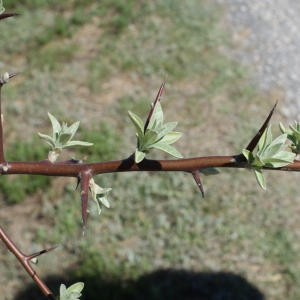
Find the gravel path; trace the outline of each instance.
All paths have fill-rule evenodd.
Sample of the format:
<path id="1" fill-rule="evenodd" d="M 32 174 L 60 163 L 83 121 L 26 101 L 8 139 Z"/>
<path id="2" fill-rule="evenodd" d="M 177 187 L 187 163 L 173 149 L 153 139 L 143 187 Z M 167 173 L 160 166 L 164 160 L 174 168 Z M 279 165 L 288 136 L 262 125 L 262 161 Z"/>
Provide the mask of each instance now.
<path id="1" fill-rule="evenodd" d="M 239 49 L 232 53 L 235 58 L 253 68 L 254 79 L 258 86 L 264 90 L 270 90 L 276 88 L 282 88 L 285 92 L 284 105 L 280 105 L 283 114 L 292 120 L 296 119 L 300 121 L 300 13 L 300 0 L 295 0 L 216 0 L 225 7 L 228 21 L 232 30 L 232 35 L 236 44 L 240 45 Z"/>

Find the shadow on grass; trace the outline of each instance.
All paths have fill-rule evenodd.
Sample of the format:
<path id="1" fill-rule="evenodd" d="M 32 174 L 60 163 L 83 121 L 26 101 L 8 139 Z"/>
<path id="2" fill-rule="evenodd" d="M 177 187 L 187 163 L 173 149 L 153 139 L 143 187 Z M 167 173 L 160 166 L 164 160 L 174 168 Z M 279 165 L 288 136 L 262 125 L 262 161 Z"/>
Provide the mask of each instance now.
<path id="1" fill-rule="evenodd" d="M 230 273 L 223 272 L 211 273 L 199 273 L 181 270 L 158 270 L 146 275 L 141 276 L 136 280 L 107 280 L 99 276 L 80 278 L 74 278 L 71 283 L 57 277 L 48 278 L 46 282 L 53 291 L 58 291 L 60 283 L 64 283 L 67 287 L 76 282 L 81 281 L 85 283 L 83 295 L 80 299 L 85 300 L 143 300 L 210 300 L 265 300 L 264 296 L 260 291 L 241 276 Z M 37 288 L 32 284 L 18 294 L 14 300 L 43 300 L 45 298 Z"/>

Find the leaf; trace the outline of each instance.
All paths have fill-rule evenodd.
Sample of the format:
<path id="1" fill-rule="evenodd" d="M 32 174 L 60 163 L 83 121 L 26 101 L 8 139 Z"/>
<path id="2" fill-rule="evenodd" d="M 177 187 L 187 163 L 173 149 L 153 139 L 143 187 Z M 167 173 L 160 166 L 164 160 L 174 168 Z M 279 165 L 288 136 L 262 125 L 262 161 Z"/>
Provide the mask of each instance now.
<path id="1" fill-rule="evenodd" d="M 269 158 L 273 156 L 284 149 L 285 147 L 285 145 L 284 144 L 287 138 L 287 134 L 283 134 L 278 137 L 263 151 L 262 155 L 263 159 L 264 157 Z"/>
<path id="2" fill-rule="evenodd" d="M 142 147 L 144 151 L 147 147 L 147 146 L 152 144 L 157 140 L 158 134 L 157 132 L 152 130 L 148 130 L 145 135 L 144 138 L 143 146 Z"/>
<path id="3" fill-rule="evenodd" d="M 71 133 L 71 138 L 69 139 L 72 139 L 78 129 L 79 125 L 80 125 L 80 121 L 78 121 L 76 122 L 69 127 L 67 131 L 70 133 Z"/>
<path id="4" fill-rule="evenodd" d="M 144 131 L 143 128 L 144 126 L 142 121 L 138 116 L 133 113 L 129 111 L 128 112 L 129 116 L 135 128 L 140 139 L 143 139 L 144 135 Z"/>
<path id="5" fill-rule="evenodd" d="M 63 145 L 63 148 L 66 148 L 80 146 L 92 146 L 93 144 L 93 143 L 78 141 L 70 141 L 68 142 L 66 143 L 68 144 Z"/>
<path id="6" fill-rule="evenodd" d="M 152 115 L 148 126 L 148 129 L 154 129 L 153 127 L 155 120 L 156 122 L 156 127 L 157 125 L 161 126 L 163 122 L 163 113 L 162 108 L 160 102 L 157 102 Z"/>
<path id="7" fill-rule="evenodd" d="M 77 292 L 72 292 L 68 293 L 68 292 L 64 295 L 63 300 L 75 300 L 79 298 L 82 294 Z"/>
<path id="8" fill-rule="evenodd" d="M 282 151 L 278 153 L 274 156 L 273 157 L 264 159 L 264 162 L 267 167 L 276 168 L 282 167 L 291 163 L 292 163 L 296 155 L 297 154 L 290 152 Z"/>
<path id="9" fill-rule="evenodd" d="M 53 149 L 55 148 L 55 144 L 54 141 L 50 136 L 39 133 L 38 132 L 39 137 L 49 144 L 52 148 Z"/>
<path id="10" fill-rule="evenodd" d="M 156 143 L 151 146 L 153 148 L 159 149 L 171 155 L 176 157 L 181 158 L 183 157 L 175 148 L 167 144 L 161 143 Z"/>
<path id="11" fill-rule="evenodd" d="M 62 297 L 66 292 L 66 286 L 63 284 L 61 284 L 60 287 L 60 296 Z"/>
<path id="12" fill-rule="evenodd" d="M 260 152 L 264 150 L 272 141 L 271 125 L 269 125 L 262 135 L 259 141 L 258 146 L 258 152 Z"/>
<path id="13" fill-rule="evenodd" d="M 206 168 L 199 171 L 200 172 L 207 176 L 213 175 L 217 175 L 221 173 L 216 169 L 214 168 Z"/>
<path id="14" fill-rule="evenodd" d="M 55 141 L 56 145 L 58 145 L 62 146 L 68 142 L 69 141 L 70 141 L 72 134 L 67 132 L 63 133 L 62 133 L 57 137 L 59 138 Z"/>
<path id="15" fill-rule="evenodd" d="M 82 291 L 84 287 L 84 283 L 82 282 L 78 282 L 70 286 L 67 290 L 69 292 L 80 292 Z"/>
<path id="16" fill-rule="evenodd" d="M 110 205 L 107 199 L 107 196 L 102 194 L 98 194 L 100 195 L 97 195 L 97 199 L 103 203 L 107 208 L 110 208 Z"/>
<path id="17" fill-rule="evenodd" d="M 61 126 L 57 119 L 52 115 L 48 112 L 48 115 L 51 121 L 53 130 L 53 139 L 55 142 L 58 136 L 61 131 Z"/>
<path id="18" fill-rule="evenodd" d="M 244 156 L 251 165 L 252 159 L 253 161 L 253 156 L 252 152 L 248 151 L 250 150 L 244 149 L 243 148 L 242 152 Z"/>
<path id="19" fill-rule="evenodd" d="M 298 140 L 300 140 L 300 132 L 299 132 L 291 125 L 289 125 L 290 129 L 292 130 L 293 134 L 297 139 Z"/>
<path id="20" fill-rule="evenodd" d="M 266 190 L 266 184 L 264 176 L 261 170 L 261 168 L 253 167 L 253 169 L 255 173 L 256 178 L 258 183 L 262 189 Z"/>
<path id="21" fill-rule="evenodd" d="M 159 141 L 160 143 L 171 144 L 177 141 L 182 135 L 182 133 L 180 132 L 172 132 L 172 131 L 168 133 L 160 140 Z"/>
<path id="22" fill-rule="evenodd" d="M 140 149 L 136 149 L 135 154 L 135 163 L 139 163 L 140 162 L 144 159 L 145 155 L 145 153 L 140 151 L 138 150 Z"/>
<path id="23" fill-rule="evenodd" d="M 167 123 L 161 126 L 158 131 L 158 139 L 162 138 L 163 137 L 169 132 L 177 126 L 178 122 L 169 122 L 171 123 Z"/>

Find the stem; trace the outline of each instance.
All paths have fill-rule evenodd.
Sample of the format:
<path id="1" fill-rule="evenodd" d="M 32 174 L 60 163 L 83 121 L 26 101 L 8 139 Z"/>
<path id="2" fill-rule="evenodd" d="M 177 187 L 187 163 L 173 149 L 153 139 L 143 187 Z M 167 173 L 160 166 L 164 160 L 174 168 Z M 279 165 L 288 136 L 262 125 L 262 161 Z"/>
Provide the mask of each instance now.
<path id="1" fill-rule="evenodd" d="M 4 231 L 2 227 L 0 225 L 0 237 L 6 246 L 15 256 L 33 279 L 42 292 L 46 297 L 47 299 L 52 300 L 56 300 L 56 297 L 55 297 L 47 286 L 38 275 L 35 271 L 30 264 L 30 260 L 33 256 L 35 257 L 38 255 L 26 255 L 19 250 L 18 248 L 8 236 Z M 49 251 L 45 250 L 40 252 L 42 252 L 43 253 L 39 253 L 39 255 Z"/>

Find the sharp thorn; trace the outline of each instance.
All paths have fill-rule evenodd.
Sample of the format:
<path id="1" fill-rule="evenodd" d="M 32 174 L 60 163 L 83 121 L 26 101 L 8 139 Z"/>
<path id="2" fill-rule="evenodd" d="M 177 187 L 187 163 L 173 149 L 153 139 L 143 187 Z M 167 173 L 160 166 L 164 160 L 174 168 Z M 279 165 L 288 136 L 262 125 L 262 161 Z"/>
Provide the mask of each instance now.
<path id="1" fill-rule="evenodd" d="M 53 247 L 39 251 L 39 252 L 26 256 L 27 259 L 30 260 L 43 254 L 51 251 L 57 248 L 59 246 L 55 246 Z"/>
<path id="2" fill-rule="evenodd" d="M 271 118 L 274 112 L 278 102 L 278 100 L 277 100 L 273 108 L 269 114 L 267 118 L 262 126 L 250 142 L 246 148 L 248 150 L 251 152 L 254 150 L 258 143 L 261 136 L 265 130 L 268 126 Z"/>
<path id="3" fill-rule="evenodd" d="M 1 14 L 0 16 L 0 20 L 11 17 L 20 15 L 16 13 L 7 13 L 5 14 Z"/>
<path id="4" fill-rule="evenodd" d="M 9 74 L 9 79 L 10 79 L 20 74 L 20 72 L 16 72 L 18 73 Z"/>
<path id="5" fill-rule="evenodd" d="M 167 76 L 166 76 L 159 90 L 155 100 L 153 104 L 152 106 L 151 104 L 151 109 L 147 118 L 144 128 L 144 132 L 146 132 L 147 129 L 151 119 L 153 112 L 158 101 L 160 101 L 162 93 L 163 93 L 164 88 L 167 78 Z"/>
<path id="6" fill-rule="evenodd" d="M 204 192 L 202 184 L 200 178 L 199 172 L 197 171 L 193 172 L 192 173 L 194 180 L 195 178 L 196 183 L 198 186 L 201 192 L 203 199 L 204 197 Z"/>

